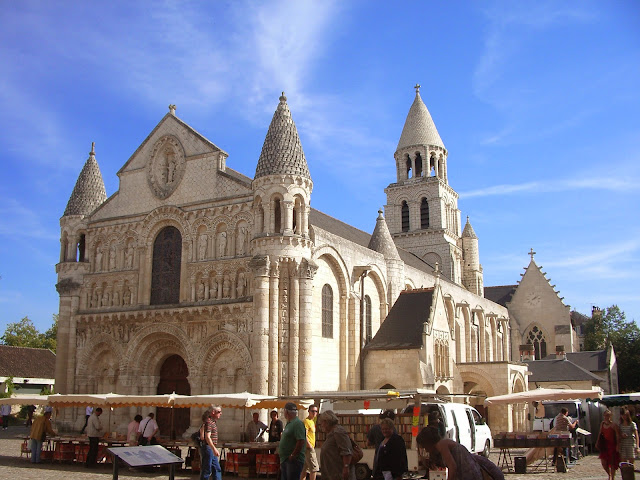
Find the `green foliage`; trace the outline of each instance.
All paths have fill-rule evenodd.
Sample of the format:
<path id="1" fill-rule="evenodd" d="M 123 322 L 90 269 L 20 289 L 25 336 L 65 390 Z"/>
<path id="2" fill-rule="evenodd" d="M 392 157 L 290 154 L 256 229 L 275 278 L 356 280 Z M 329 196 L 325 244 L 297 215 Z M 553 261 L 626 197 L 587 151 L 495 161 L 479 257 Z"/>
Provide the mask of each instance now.
<path id="1" fill-rule="evenodd" d="M 613 346 L 617 361 L 619 388 L 621 392 L 640 390 L 640 371 L 637 367 L 640 363 L 640 329 L 634 321 L 627 322 L 624 312 L 620 310 L 618 306 L 614 305 L 606 309 L 604 315 L 594 315 L 585 325 L 585 350 L 594 350 L 605 349 L 610 342 Z"/>
<path id="2" fill-rule="evenodd" d="M 2 344 L 12 346 L 39 348 L 46 348 L 51 350 L 55 353 L 57 345 L 56 344 L 58 315 L 56 313 L 53 317 L 53 325 L 44 333 L 40 333 L 29 318 L 25 317 L 18 322 L 8 324 L 4 334 L 0 339 Z"/>
<path id="3" fill-rule="evenodd" d="M 13 381 L 13 377 L 8 377 L 4 383 L 5 383 L 6 391 L 1 393 L 0 394 L 0 398 L 7 398 L 11 397 L 14 392 L 15 392 L 16 388 Z"/>

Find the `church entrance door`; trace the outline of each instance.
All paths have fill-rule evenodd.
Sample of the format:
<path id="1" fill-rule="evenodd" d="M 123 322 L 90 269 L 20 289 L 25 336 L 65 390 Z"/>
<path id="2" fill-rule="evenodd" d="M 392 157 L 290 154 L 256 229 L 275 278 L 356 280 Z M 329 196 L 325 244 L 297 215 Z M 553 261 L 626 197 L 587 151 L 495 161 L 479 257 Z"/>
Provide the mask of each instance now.
<path id="1" fill-rule="evenodd" d="M 190 385 L 187 378 L 189 372 L 186 364 L 182 357 L 178 355 L 172 355 L 163 362 L 160 371 L 160 380 L 157 389 L 157 394 L 161 394 L 174 393 L 184 395 L 191 395 Z M 173 425 L 172 427 L 171 408 L 157 408 L 157 421 L 161 434 L 165 435 L 169 434 L 172 439 L 179 437 L 190 427 L 190 408 L 175 408 L 173 414 Z"/>

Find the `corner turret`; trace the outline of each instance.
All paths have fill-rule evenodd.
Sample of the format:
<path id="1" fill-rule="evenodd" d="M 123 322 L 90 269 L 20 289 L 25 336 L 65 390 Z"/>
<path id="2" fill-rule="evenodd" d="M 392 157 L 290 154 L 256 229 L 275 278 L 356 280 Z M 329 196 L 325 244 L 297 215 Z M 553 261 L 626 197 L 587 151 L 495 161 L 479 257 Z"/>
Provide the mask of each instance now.
<path id="1" fill-rule="evenodd" d="M 463 279 L 463 285 L 470 291 L 480 296 L 484 296 L 483 278 L 483 272 L 479 260 L 479 252 L 478 239 L 473 228 L 470 223 L 468 215 L 467 220 L 462 235 L 463 265 L 462 271 Z"/>

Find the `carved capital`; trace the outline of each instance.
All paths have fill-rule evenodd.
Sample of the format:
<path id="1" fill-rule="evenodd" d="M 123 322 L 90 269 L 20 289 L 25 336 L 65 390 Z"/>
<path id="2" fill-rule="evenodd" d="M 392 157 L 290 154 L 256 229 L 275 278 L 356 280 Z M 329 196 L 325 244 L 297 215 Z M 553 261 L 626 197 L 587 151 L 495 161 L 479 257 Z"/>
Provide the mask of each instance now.
<path id="1" fill-rule="evenodd" d="M 74 281 L 70 278 L 65 278 L 55 285 L 57 292 L 61 295 L 68 295 L 72 294 L 81 287 L 81 284 Z"/>
<path id="2" fill-rule="evenodd" d="M 270 268 L 270 260 L 268 256 L 264 255 L 256 255 L 251 259 L 249 263 L 249 267 L 255 276 L 268 276 Z"/>
<path id="3" fill-rule="evenodd" d="M 311 260 L 305 259 L 304 258 L 300 261 L 300 265 L 299 269 L 300 273 L 300 277 L 304 279 L 313 279 L 319 267 L 316 263 Z"/>

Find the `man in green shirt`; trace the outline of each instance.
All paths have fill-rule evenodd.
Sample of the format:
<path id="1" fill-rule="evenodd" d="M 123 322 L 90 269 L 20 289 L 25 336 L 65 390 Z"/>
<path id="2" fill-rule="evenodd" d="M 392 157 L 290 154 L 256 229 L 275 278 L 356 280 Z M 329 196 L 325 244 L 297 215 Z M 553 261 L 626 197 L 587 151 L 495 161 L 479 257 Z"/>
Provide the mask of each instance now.
<path id="1" fill-rule="evenodd" d="M 289 401 L 285 406 L 284 415 L 288 423 L 285 427 L 280 441 L 278 451 L 281 463 L 281 480 L 300 480 L 300 478 L 305 458 L 304 448 L 306 443 L 306 430 L 304 424 L 297 416 L 297 405 Z"/>

